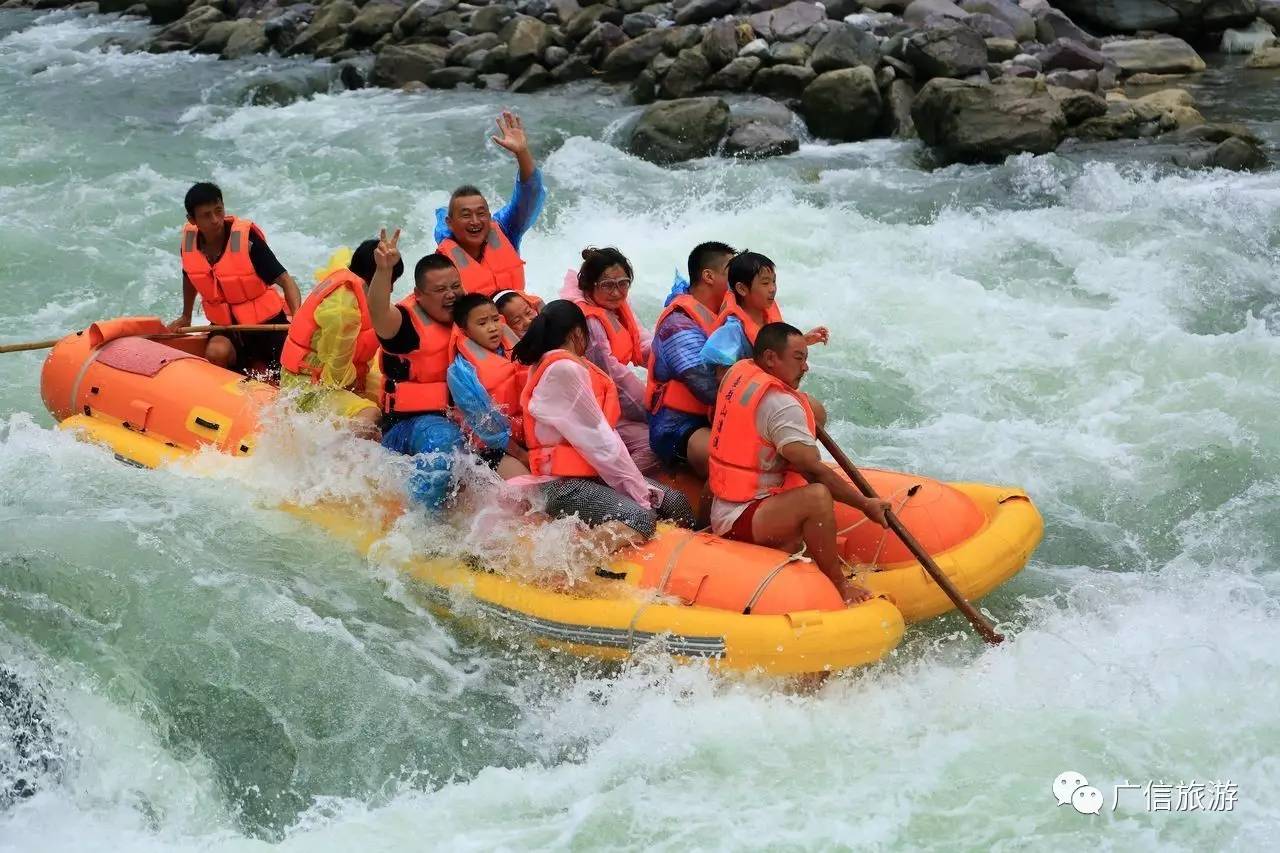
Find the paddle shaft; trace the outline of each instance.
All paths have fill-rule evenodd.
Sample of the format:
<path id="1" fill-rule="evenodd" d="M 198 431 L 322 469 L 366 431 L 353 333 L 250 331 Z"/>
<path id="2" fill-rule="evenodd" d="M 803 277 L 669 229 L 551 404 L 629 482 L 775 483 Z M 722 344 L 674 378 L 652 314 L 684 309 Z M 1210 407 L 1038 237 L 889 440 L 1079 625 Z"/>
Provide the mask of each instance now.
<path id="1" fill-rule="evenodd" d="M 886 510 L 885 517 L 888 526 L 906 546 L 953 603 L 965 616 L 984 640 L 991 644 L 999 644 L 1004 639 L 986 619 L 960 592 L 938 566 L 892 510 Z M 868 498 L 875 499 L 879 497 L 870 483 L 849 458 L 822 427 L 817 427 L 817 436 L 823 445 L 862 494 Z"/>
<path id="2" fill-rule="evenodd" d="M 257 324 L 253 325 L 212 325 L 183 327 L 176 331 L 149 335 L 145 337 L 160 339 L 173 338 L 195 333 L 242 332 L 259 332 L 286 331 L 290 328 L 289 324 Z M 53 347 L 64 338 L 4 345 L 0 345 L 0 353 L 31 351 Z"/>

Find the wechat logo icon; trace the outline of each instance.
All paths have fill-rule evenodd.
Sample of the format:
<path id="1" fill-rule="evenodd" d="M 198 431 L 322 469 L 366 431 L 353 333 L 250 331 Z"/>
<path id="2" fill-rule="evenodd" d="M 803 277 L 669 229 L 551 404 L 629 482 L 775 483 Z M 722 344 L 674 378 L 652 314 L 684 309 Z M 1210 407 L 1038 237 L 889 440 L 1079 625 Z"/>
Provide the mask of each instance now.
<path id="1" fill-rule="evenodd" d="M 1070 804 L 1079 814 L 1099 814 L 1103 804 L 1102 792 L 1097 788 L 1089 785 L 1087 779 L 1078 771 L 1063 771 L 1052 781 L 1051 790 L 1058 806 Z"/>

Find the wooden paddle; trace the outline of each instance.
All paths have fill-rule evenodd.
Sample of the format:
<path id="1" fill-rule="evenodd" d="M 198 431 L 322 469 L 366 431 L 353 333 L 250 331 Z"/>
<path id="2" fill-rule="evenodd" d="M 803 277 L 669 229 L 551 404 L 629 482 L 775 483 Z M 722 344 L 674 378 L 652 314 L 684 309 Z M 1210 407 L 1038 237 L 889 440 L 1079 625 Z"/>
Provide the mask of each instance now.
<path id="1" fill-rule="evenodd" d="M 159 333 L 145 336 L 154 339 L 163 339 L 181 337 L 185 335 L 198 333 L 239 332 L 261 332 L 286 331 L 290 328 L 289 324 L 259 324 L 255 325 L 213 325 L 184 327 L 174 332 Z M 5 345 L 0 345 L 0 354 L 14 352 L 30 351 L 54 347 L 62 338 Z"/>
<path id="2" fill-rule="evenodd" d="M 892 510 L 885 510 L 885 516 L 888 526 L 906 546 L 953 603 L 965 616 L 983 639 L 993 645 L 1001 643 L 1004 639 L 977 609 L 965 598 L 938 566 Z M 879 497 L 872 486 L 843 451 L 822 427 L 817 427 L 817 437 L 851 481 L 867 498 L 875 499 Z"/>

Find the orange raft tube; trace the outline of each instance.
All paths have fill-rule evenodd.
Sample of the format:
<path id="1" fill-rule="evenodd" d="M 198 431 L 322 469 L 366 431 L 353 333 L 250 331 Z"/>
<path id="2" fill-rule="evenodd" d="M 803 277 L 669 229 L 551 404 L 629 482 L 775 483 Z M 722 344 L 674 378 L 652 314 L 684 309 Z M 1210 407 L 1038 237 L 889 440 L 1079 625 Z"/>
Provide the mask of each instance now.
<path id="1" fill-rule="evenodd" d="M 466 565 L 454 558 L 414 558 L 405 568 L 447 606 L 451 589 L 465 588 L 484 611 L 528 631 L 539 642 L 581 654 L 617 658 L 655 642 L 679 658 L 706 658 L 725 668 L 790 674 L 827 671 L 875 662 L 900 641 L 905 623 L 945 613 L 952 605 L 900 542 L 850 508 L 838 505 L 843 555 L 879 598 L 847 608 L 813 563 L 775 550 L 665 526 L 651 542 L 619 553 L 592 578 L 568 591 L 553 590 Z M 123 318 L 94 325 L 56 344 L 43 367 L 41 389 L 46 408 L 65 426 L 78 429 L 85 438 L 109 446 L 121 461 L 154 468 L 208 444 L 233 455 L 252 454 L 259 408 L 273 400 L 276 390 L 201 359 L 204 338 L 192 335 L 162 342 L 149 337 L 166 332 L 159 318 Z M 1041 536 L 1043 522 L 1031 502 L 1021 490 L 973 484 L 947 484 L 914 475 L 868 469 L 867 476 L 967 598 L 978 599 L 1022 569 Z M 352 517 L 342 506 L 288 507 L 366 551 L 383 536 L 384 528 L 372 519 Z M 698 483 L 677 483 L 697 499 Z"/>

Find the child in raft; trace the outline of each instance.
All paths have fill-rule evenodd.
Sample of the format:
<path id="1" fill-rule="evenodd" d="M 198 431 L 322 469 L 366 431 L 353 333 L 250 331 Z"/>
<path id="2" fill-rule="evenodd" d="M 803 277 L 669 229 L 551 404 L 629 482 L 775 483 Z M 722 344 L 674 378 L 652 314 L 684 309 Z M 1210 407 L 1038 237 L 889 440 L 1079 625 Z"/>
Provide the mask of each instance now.
<path id="1" fill-rule="evenodd" d="M 776 299 L 777 291 L 776 266 L 772 260 L 759 253 L 744 251 L 731 259 L 726 270 L 729 288 L 720 320 L 720 327 L 712 333 L 702 351 L 703 362 L 725 370 L 740 360 L 752 357 L 754 341 L 761 327 L 769 323 L 782 321 L 782 313 Z M 828 343 L 829 331 L 825 326 L 817 326 L 804 335 L 805 343 L 809 346 Z"/>
<path id="2" fill-rule="evenodd" d="M 455 326 L 450 346 L 453 356 L 447 370 L 446 379 L 454 409 L 472 448 L 505 480 L 528 474 L 528 456 L 523 444 L 523 423 L 520 411 L 520 396 L 529 369 L 512 362 L 511 351 L 518 339 L 514 331 L 505 325 L 495 303 L 483 294 L 467 294 L 457 299 L 452 309 Z"/>
<path id="3" fill-rule="evenodd" d="M 507 289 L 495 295 L 494 302 L 508 328 L 514 333 L 517 340 L 523 336 L 531 323 L 543 307 L 542 301 L 531 294 Z"/>

